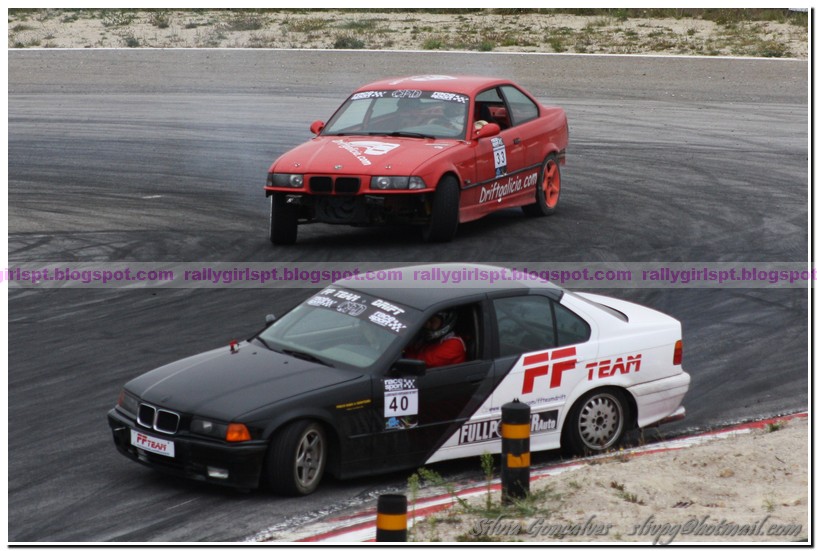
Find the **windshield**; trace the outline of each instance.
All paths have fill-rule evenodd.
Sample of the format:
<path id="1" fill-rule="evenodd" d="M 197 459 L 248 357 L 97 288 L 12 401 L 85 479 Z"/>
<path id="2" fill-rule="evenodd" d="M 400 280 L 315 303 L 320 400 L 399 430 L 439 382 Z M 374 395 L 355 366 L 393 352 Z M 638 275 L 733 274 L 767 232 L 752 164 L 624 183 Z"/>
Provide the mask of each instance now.
<path id="1" fill-rule="evenodd" d="M 400 336 L 410 332 L 410 328 L 419 316 L 418 312 L 357 291 L 331 287 L 322 291 L 291 311 L 257 336 L 270 349 L 331 366 L 342 365 L 360 368 L 368 368 L 378 360 Z"/>
<path id="2" fill-rule="evenodd" d="M 411 90 L 385 90 L 360 92 L 354 94 L 346 101 L 325 126 L 322 135 L 389 135 L 415 137 L 464 139 L 468 113 L 469 98 L 464 95 L 447 92 Z"/>

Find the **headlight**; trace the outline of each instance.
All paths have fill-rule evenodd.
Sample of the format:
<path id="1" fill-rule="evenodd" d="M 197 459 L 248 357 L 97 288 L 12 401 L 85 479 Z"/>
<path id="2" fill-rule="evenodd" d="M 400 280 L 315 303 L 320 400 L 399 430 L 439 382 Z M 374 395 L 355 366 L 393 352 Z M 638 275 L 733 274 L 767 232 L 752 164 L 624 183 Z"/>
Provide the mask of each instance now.
<path id="1" fill-rule="evenodd" d="M 267 179 L 268 185 L 278 187 L 284 187 L 299 188 L 303 187 L 304 177 L 302 174 L 293 174 L 269 173 Z"/>
<path id="2" fill-rule="evenodd" d="M 419 177 L 414 176 L 410 177 L 400 176 L 374 176 L 371 181 L 371 188 L 379 190 L 398 189 L 409 189 L 413 190 L 426 188 L 425 182 Z"/>
<path id="3" fill-rule="evenodd" d="M 195 418 L 191 421 L 190 431 L 199 434 L 232 442 L 238 442 L 250 440 L 251 436 L 249 430 L 244 424 L 238 423 L 221 423 L 205 419 Z"/>
<path id="4" fill-rule="evenodd" d="M 123 411 L 132 415 L 136 417 L 138 406 L 138 401 L 136 397 L 128 393 L 122 388 L 117 403 L 117 407 Z"/>

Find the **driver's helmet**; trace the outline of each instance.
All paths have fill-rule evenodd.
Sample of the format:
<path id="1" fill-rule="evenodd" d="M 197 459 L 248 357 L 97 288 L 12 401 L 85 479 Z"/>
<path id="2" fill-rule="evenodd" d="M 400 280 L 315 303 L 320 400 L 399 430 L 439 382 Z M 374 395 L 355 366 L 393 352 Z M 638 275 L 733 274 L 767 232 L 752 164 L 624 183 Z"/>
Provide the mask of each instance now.
<path id="1" fill-rule="evenodd" d="M 432 318 L 439 317 L 441 321 L 441 325 L 437 330 L 423 329 L 423 339 L 428 342 L 439 339 L 452 331 L 457 321 L 457 313 L 453 310 L 445 310 L 435 314 Z"/>

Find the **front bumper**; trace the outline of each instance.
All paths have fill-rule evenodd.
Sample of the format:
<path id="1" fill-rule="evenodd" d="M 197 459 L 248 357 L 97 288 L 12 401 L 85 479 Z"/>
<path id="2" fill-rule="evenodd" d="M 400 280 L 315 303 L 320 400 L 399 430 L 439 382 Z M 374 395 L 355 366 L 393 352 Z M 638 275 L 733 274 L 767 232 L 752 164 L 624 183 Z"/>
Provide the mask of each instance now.
<path id="1" fill-rule="evenodd" d="M 108 421 L 113 433 L 114 442 L 119 452 L 137 462 L 165 473 L 210 483 L 242 489 L 252 489 L 258 487 L 268 446 L 265 442 L 255 442 L 236 444 L 220 443 L 190 436 L 160 434 L 139 426 L 113 408 L 108 414 Z M 154 437 L 173 441 L 175 449 L 174 457 L 168 457 L 139 449 L 132 445 L 130 435 L 132 430 Z M 208 472 L 223 473 L 218 477 L 210 476 Z M 226 478 L 221 478 L 227 472 Z"/>
<path id="2" fill-rule="evenodd" d="M 387 193 L 344 194 L 313 194 L 305 192 L 271 190 L 267 187 L 267 195 L 278 194 L 284 196 L 287 203 L 298 209 L 298 223 L 320 222 L 322 223 L 348 225 L 413 224 L 423 224 L 427 222 L 431 207 L 430 199 L 432 190 L 400 190 Z"/>

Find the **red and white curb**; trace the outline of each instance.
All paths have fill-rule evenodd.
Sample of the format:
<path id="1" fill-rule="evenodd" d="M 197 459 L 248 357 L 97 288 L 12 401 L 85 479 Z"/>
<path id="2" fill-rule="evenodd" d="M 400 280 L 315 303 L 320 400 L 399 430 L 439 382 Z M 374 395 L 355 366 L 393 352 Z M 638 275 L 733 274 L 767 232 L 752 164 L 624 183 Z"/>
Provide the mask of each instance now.
<path id="1" fill-rule="evenodd" d="M 376 529 L 376 510 L 372 508 L 353 515 L 332 517 L 303 526 L 291 531 L 272 533 L 268 532 L 260 534 L 249 541 L 267 541 L 273 537 L 275 541 L 304 542 L 359 542 L 374 541 Z M 608 454 L 603 457 L 614 457 L 618 455 L 627 455 L 633 457 L 688 448 L 715 440 L 749 433 L 753 430 L 764 428 L 769 425 L 799 418 L 808 418 L 807 411 L 789 415 L 745 423 L 696 435 L 678 438 Z M 435 494 L 421 497 L 409 504 L 408 515 L 408 526 L 438 512 L 452 507 L 457 501 L 485 495 L 488 491 L 488 486 L 484 483 L 458 488 L 452 494 L 435 487 Z M 559 475 L 565 472 L 583 468 L 594 458 L 587 458 L 539 468 L 531 469 L 531 481 Z M 490 486 L 490 492 L 501 493 L 501 483 L 499 479 L 493 479 Z"/>

